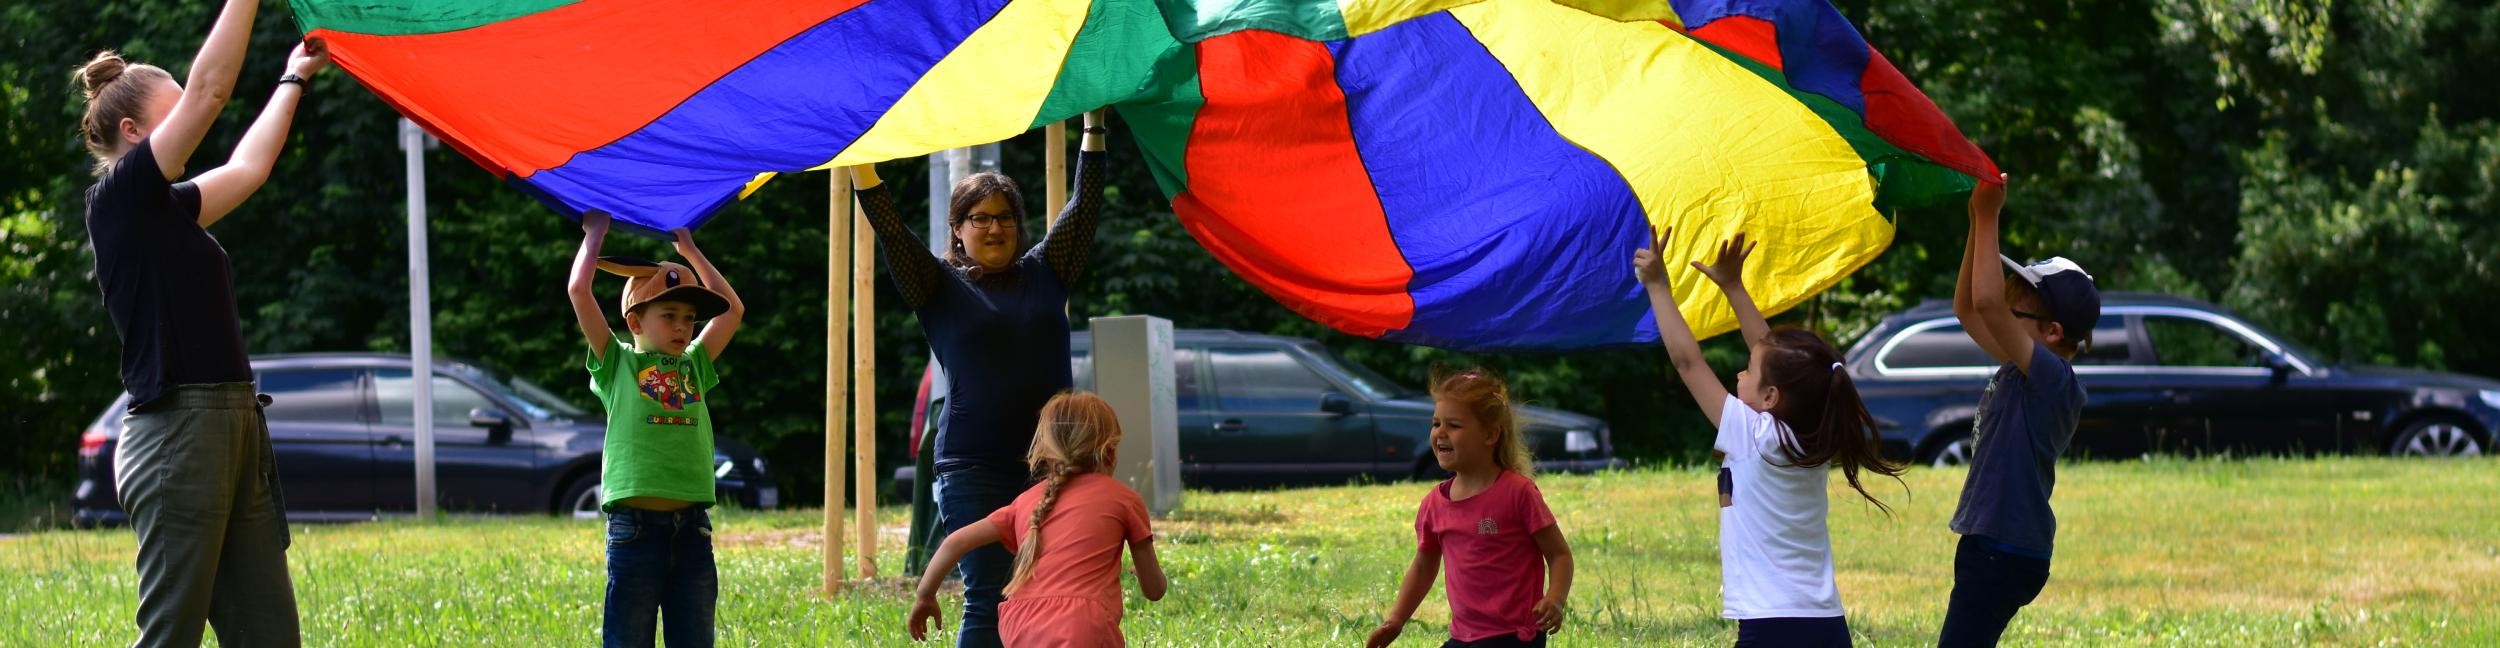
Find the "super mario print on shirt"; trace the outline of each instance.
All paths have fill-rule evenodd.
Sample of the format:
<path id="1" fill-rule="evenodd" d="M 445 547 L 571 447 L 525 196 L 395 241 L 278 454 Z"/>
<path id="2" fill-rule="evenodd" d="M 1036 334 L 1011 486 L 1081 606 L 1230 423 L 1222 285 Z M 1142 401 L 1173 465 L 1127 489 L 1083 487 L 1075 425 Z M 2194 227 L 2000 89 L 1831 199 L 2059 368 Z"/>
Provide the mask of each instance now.
<path id="1" fill-rule="evenodd" d="M 603 361 L 598 354 L 587 354 L 586 367 L 591 374 L 591 388 L 606 410 L 608 427 L 602 458 L 602 505 L 604 509 L 621 499 L 640 496 L 660 497 L 707 505 L 714 501 L 712 431 L 705 394 L 719 382 L 710 359 L 701 345 L 693 345 L 681 356 L 642 352 L 624 343 L 625 335 L 612 336 Z"/>

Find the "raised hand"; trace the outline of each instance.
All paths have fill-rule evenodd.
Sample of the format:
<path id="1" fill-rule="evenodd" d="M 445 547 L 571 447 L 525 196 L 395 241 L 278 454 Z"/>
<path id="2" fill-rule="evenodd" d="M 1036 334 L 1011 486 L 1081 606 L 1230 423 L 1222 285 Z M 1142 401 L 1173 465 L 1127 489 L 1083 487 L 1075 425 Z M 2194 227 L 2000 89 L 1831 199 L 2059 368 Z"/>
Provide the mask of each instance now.
<path id="1" fill-rule="evenodd" d="M 320 71 L 329 67 L 331 60 L 324 40 L 317 38 L 311 38 L 297 45 L 288 57 L 286 71 L 308 79 Z"/>
<path id="2" fill-rule="evenodd" d="M 594 237 L 602 237 L 608 230 L 611 223 L 611 217 L 606 211 L 592 210 L 582 213 L 581 222 L 585 234 Z"/>
<path id="3" fill-rule="evenodd" d="M 1639 281 L 1646 285 L 1655 285 L 1662 284 L 1666 281 L 1665 268 L 1659 252 L 1663 248 L 1671 233 L 1671 228 L 1662 228 L 1657 238 L 1650 246 L 1637 250 L 1633 257 L 1634 272 Z"/>
<path id="4" fill-rule="evenodd" d="M 851 177 L 854 189 L 866 189 L 878 186 L 882 182 L 876 171 L 875 165 L 871 163 L 847 167 Z"/>
<path id="5" fill-rule="evenodd" d="M 1740 232 L 1722 244 L 1715 262 L 1707 265 L 1695 260 L 1691 265 L 1717 284 L 1727 286 L 1741 284 L 1741 274 L 1744 263 L 1759 242 L 1748 242 L 1746 234 Z"/>
<path id="6" fill-rule="evenodd" d="M 2001 211 L 2004 204 L 2009 176 L 2001 173 L 1996 182 L 1979 182 L 1972 192 L 1969 204 L 1971 218 L 1994 217 Z"/>
<path id="7" fill-rule="evenodd" d="M 701 254 L 691 238 L 691 233 L 689 229 L 681 227 L 672 230 L 675 248 L 681 258 L 693 259 Z"/>

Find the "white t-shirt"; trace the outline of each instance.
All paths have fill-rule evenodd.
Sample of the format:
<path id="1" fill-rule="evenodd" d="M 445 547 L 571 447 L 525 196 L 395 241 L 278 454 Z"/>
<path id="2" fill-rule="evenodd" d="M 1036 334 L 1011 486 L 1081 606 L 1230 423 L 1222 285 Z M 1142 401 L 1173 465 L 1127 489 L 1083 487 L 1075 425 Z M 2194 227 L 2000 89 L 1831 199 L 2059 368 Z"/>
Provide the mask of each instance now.
<path id="1" fill-rule="evenodd" d="M 1790 618 L 1823 618 L 1844 616 L 1834 577 L 1827 522 L 1829 466 L 1803 468 L 1776 466 L 1787 461 L 1779 439 L 1788 429 L 1767 412 L 1759 412 L 1732 395 L 1725 400 L 1714 447 L 1725 455 L 1722 467 L 1730 472 L 1733 485 L 1731 505 L 1720 510 L 1720 548 L 1723 582 L 1723 617 L 1733 619 Z"/>

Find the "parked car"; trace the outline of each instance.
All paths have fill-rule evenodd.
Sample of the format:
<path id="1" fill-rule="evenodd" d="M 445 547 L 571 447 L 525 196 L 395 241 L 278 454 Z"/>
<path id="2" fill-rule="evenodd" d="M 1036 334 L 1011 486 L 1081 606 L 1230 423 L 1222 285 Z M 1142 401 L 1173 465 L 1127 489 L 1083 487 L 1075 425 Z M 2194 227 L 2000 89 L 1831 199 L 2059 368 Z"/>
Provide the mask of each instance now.
<path id="1" fill-rule="evenodd" d="M 1344 359 L 1313 340 L 1206 329 L 1182 329 L 1174 331 L 1174 368 L 1182 483 L 1193 488 L 1253 488 L 1340 483 L 1361 478 L 1389 480 L 1443 477 L 1428 447 L 1432 403 L 1429 396 Z M 1555 409 L 1527 406 L 1516 409 L 1525 438 L 1541 472 L 1589 472 L 1623 465 L 1613 454 L 1609 426 L 1596 418 Z M 1077 388 L 1092 389 L 1091 332 L 1076 332 L 1071 339 L 1072 367 Z M 894 472 L 901 492 L 908 492 L 918 471 L 909 465 Z M 928 404 L 933 419 L 943 409 L 942 400 Z"/>
<path id="2" fill-rule="evenodd" d="M 258 389 L 273 399 L 265 409 L 285 503 L 292 520 L 354 520 L 415 510 L 413 384 L 407 355 L 339 353 L 265 355 L 251 358 Z M 597 412 L 582 410 L 536 385 L 474 362 L 437 360 L 432 385 L 438 507 L 450 511 L 597 515 L 604 419 Z M 126 393 L 107 407 L 81 438 L 78 484 L 73 495 L 73 522 L 81 526 L 125 522 L 115 491 L 113 459 L 129 397 Z M 732 439 L 716 436 L 714 462 L 719 501 L 762 509 L 778 505 L 778 494 L 753 448 Z"/>
<path id="3" fill-rule="evenodd" d="M 2089 395 L 2069 455 L 2088 458 L 2124 458 L 2150 453 L 2302 454 L 2355 452 L 2434 457 L 2479 456 L 2489 451 L 2500 422 L 2500 382 L 2468 375 L 2388 368 L 2337 366 L 2219 307 L 2191 299 L 2147 293 L 2109 292 L 2089 348 L 2075 359 L 2075 370 Z M 1958 464 L 1968 457 L 1973 412 L 1996 364 L 1968 338 L 1945 301 L 1931 301 L 1883 320 L 1848 351 L 1848 368 L 1880 425 L 1887 451 L 1894 456 L 1939 465 Z"/>

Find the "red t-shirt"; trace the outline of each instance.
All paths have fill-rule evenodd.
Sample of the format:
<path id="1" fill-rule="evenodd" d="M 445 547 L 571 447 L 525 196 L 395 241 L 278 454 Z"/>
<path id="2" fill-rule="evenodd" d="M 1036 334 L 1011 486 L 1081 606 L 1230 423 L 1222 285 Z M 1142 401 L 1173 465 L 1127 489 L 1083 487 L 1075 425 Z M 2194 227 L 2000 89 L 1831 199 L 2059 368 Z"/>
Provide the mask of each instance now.
<path id="1" fill-rule="evenodd" d="M 1458 641 L 1472 642 L 1507 634 L 1526 641 L 1540 631 L 1534 616 L 1534 606 L 1543 598 L 1545 561 L 1532 535 L 1557 523 L 1532 480 L 1506 469 L 1489 489 L 1459 502 L 1449 498 L 1450 481 L 1433 488 L 1423 500 L 1416 516 L 1416 530 L 1420 549 L 1440 549 L 1452 612 L 1451 636 Z"/>

